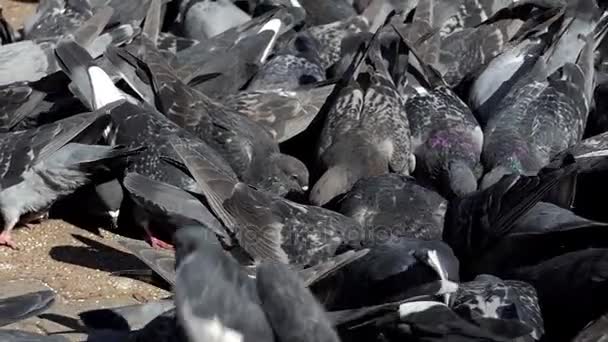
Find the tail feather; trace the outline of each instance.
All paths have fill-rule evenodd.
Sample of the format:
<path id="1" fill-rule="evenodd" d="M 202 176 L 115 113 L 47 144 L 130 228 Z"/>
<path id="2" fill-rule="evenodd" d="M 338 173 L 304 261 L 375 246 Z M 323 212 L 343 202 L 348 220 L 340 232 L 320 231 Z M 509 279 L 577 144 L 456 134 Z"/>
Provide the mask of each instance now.
<path id="1" fill-rule="evenodd" d="M 148 11 L 146 15 L 142 33 L 152 42 L 156 44 L 161 29 L 162 21 L 162 5 L 161 0 L 150 0 L 150 3 Z"/>
<path id="2" fill-rule="evenodd" d="M 81 27 L 72 34 L 73 40 L 79 44 L 79 45 L 87 47 L 99 36 L 106 26 L 111 18 L 114 12 L 113 8 L 105 6 L 98 10 L 90 19 L 83 23 Z"/>
<path id="3" fill-rule="evenodd" d="M 77 166 L 84 168 L 107 162 L 115 159 L 122 158 L 138 154 L 146 148 L 141 147 L 139 148 L 129 148 L 119 145 L 115 146 L 95 145 L 91 145 L 76 143 L 69 143 L 63 147 L 47 160 L 46 162 L 52 165 L 73 166 Z"/>
<path id="4" fill-rule="evenodd" d="M 90 54 L 83 48 L 73 41 L 64 41 L 57 44 L 55 52 L 61 68 L 72 80 L 78 90 L 81 100 L 93 110 L 99 109 L 109 104 L 127 99 L 114 84 L 109 76 L 98 66 L 94 62 Z"/>
<path id="5" fill-rule="evenodd" d="M 3 299 L 0 300 L 0 326 L 4 326 L 39 314 L 47 310 L 54 303 L 55 295 L 51 290 L 46 290 Z"/>

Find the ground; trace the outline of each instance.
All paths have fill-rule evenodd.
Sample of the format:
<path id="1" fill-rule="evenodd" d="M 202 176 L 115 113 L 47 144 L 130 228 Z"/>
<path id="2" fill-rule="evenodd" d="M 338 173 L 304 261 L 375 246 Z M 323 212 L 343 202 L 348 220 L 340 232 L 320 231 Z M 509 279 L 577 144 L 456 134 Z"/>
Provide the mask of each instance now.
<path id="1" fill-rule="evenodd" d="M 0 297 L 6 297 L 50 288 L 57 293 L 57 301 L 48 313 L 6 327 L 46 334 L 61 334 L 73 341 L 83 341 L 83 328 L 77 318 L 77 314 L 83 310 L 132 304 L 162 297 L 169 293 L 140 281 L 110 275 L 115 271 L 147 268 L 137 258 L 125 251 L 117 242 L 120 237 L 112 232 L 101 230 L 101 234 L 97 235 L 60 220 L 49 220 L 39 224 L 14 231 L 14 239 L 21 249 L 16 251 L 0 246 Z M 5 17 L 14 28 L 21 27 L 24 19 L 36 11 L 37 2 L 28 1 L 0 0 L 0 6 Z"/>
<path id="2" fill-rule="evenodd" d="M 169 295 L 169 293 L 141 281 L 115 276 L 110 273 L 122 270 L 146 269 L 145 265 L 116 242 L 123 237 L 101 229 L 101 236 L 92 233 L 60 220 L 49 220 L 40 224 L 14 231 L 14 238 L 20 249 L 16 251 L 5 248 L 0 249 L 0 298 L 50 288 L 57 293 L 57 302 L 47 314 L 24 321 L 5 328 L 14 328 L 41 333 L 63 333 L 72 341 L 83 341 L 83 335 L 76 332 L 84 330 L 77 318 L 77 313 L 88 309 L 118 306 L 147 301 Z"/>

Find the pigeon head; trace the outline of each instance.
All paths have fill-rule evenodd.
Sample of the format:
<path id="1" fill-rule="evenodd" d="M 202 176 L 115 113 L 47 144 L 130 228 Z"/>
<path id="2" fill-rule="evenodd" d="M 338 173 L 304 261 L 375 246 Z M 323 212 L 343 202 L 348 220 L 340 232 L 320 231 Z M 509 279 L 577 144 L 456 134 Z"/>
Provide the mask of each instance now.
<path id="1" fill-rule="evenodd" d="M 305 164 L 299 160 L 291 156 L 278 153 L 273 155 L 270 162 L 272 166 L 271 174 L 273 182 L 270 185 L 270 192 L 281 195 L 283 195 L 289 192 L 304 192 L 308 190 L 309 180 L 309 173 Z"/>
<path id="2" fill-rule="evenodd" d="M 486 189 L 495 184 L 499 181 L 505 176 L 514 173 L 513 169 L 500 165 L 499 165 L 483 176 L 480 186 L 481 191 L 482 190 Z"/>
<path id="3" fill-rule="evenodd" d="M 476 191 L 478 186 L 476 177 L 471 168 L 462 161 L 454 161 L 449 163 L 447 173 L 448 179 L 448 183 L 447 185 L 449 190 L 447 193 L 454 196 L 461 197 L 472 192 Z"/>

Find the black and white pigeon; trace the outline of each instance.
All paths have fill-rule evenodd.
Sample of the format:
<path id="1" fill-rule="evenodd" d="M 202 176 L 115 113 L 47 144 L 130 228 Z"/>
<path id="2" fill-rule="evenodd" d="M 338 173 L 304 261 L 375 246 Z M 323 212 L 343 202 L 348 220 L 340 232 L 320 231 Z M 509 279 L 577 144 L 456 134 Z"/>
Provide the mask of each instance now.
<path id="1" fill-rule="evenodd" d="M 285 195 L 291 192 L 300 193 L 307 190 L 309 174 L 306 166 L 298 159 L 280 152 L 278 145 L 268 130 L 248 117 L 192 88 L 182 82 L 154 47 L 150 46 L 148 40 L 145 55 L 146 68 L 151 76 L 150 84 L 154 85 L 153 89 L 155 97 L 149 105 L 154 105 L 171 120 L 206 142 L 220 154 L 230 165 L 240 180 L 257 188 L 279 195 Z M 125 59 L 134 59 L 136 56 L 121 54 Z"/>
<path id="2" fill-rule="evenodd" d="M 315 293 L 326 306 L 333 311 L 371 306 L 402 300 L 422 295 L 435 294 L 443 296 L 448 304 L 451 294 L 458 288 L 459 274 L 459 263 L 450 248 L 441 241 L 427 241 L 414 239 L 391 237 L 387 235 L 382 236 L 377 234 L 374 241 L 366 245 L 370 250 L 366 255 L 347 265 L 313 287 Z"/>
<path id="3" fill-rule="evenodd" d="M 294 90 L 299 87 L 323 81 L 326 79 L 326 73 L 321 64 L 319 53 L 319 43 L 310 35 L 305 32 L 296 34 L 287 42 L 283 42 L 283 46 L 277 46 L 272 57 L 257 72 L 248 84 L 247 90 L 271 90 L 275 89 Z"/>
<path id="4" fill-rule="evenodd" d="M 0 244 L 16 248 L 16 244 L 12 241 L 10 232 L 19 222 L 23 222 L 43 216 L 55 201 L 73 193 L 80 188 L 109 172 L 108 168 L 117 160 L 137 153 L 142 149 L 117 146 L 89 145 L 102 140 L 104 131 L 110 130 L 111 124 L 110 116 L 97 112 L 93 112 L 71 117 L 27 131 L 10 132 L 0 135 L 0 142 L 5 152 L 2 156 L 2 182 L 0 182 L 0 211 L 3 223 L 3 230 L 0 234 Z"/>
<path id="5" fill-rule="evenodd" d="M 358 69 L 340 91 L 339 95 L 332 108 L 327 115 L 318 145 L 317 154 L 318 161 L 325 171 L 316 183 L 310 193 L 310 201 L 316 205 L 324 205 L 337 196 L 348 192 L 356 182 L 361 178 L 385 174 L 390 171 L 406 175 L 410 174 L 415 168 L 415 157 L 412 150 L 409 122 L 405 111 L 404 102 L 382 56 L 380 43 L 373 38 L 368 42 L 368 49 L 352 60 Z"/>
<path id="6" fill-rule="evenodd" d="M 355 183 L 352 189 L 341 198 L 339 202 L 338 212 L 354 219 L 365 228 L 372 236 L 379 235 L 388 235 L 392 237 L 402 237 L 429 240 L 440 240 L 442 235 L 445 213 L 447 206 L 447 201 L 436 192 L 421 185 L 412 177 L 394 174 L 388 174 L 374 177 L 364 178 Z"/>
<path id="7" fill-rule="evenodd" d="M 544 333 L 544 325 L 536 291 L 532 285 L 521 281 L 511 280 L 503 280 L 491 275 L 483 274 L 478 276 L 473 280 L 468 282 L 460 283 L 451 303 L 452 309 L 462 315 L 474 316 L 490 318 L 519 320 L 534 329 L 526 340 L 531 341 L 540 340 Z"/>
<path id="8" fill-rule="evenodd" d="M 465 342 L 482 341 L 512 341 L 529 334 L 532 329 L 520 321 L 481 317 L 464 317 L 455 312 L 447 305 L 440 302 L 429 300 L 412 299 L 403 301 L 352 310 L 330 312 L 330 315 L 336 324 L 340 327 L 340 331 L 353 330 L 353 333 L 365 333 L 365 329 L 373 331 L 374 337 L 380 335 L 391 340 L 451 341 Z"/>

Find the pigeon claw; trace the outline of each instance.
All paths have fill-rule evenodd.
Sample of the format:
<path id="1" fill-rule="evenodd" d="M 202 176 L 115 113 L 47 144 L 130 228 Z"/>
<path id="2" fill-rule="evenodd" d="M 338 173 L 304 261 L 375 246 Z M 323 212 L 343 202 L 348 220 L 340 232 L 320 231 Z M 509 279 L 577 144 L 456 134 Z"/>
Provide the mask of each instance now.
<path id="1" fill-rule="evenodd" d="M 0 246 L 6 246 L 14 250 L 20 250 L 12 239 L 12 236 L 7 232 L 3 232 L 1 233 L 0 234 Z"/>
<path id="2" fill-rule="evenodd" d="M 158 249 L 170 250 L 174 250 L 174 246 L 157 238 L 152 236 L 148 236 L 147 238 L 148 242 L 153 248 Z"/>

